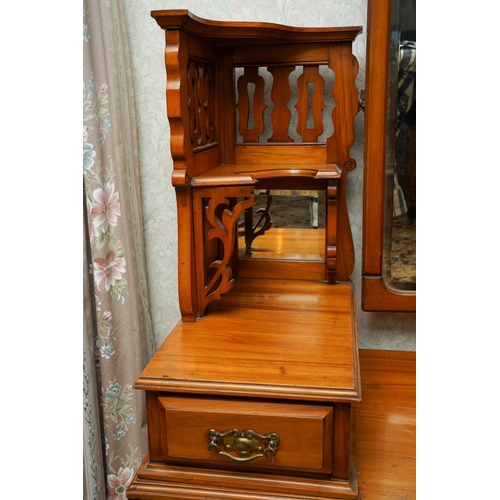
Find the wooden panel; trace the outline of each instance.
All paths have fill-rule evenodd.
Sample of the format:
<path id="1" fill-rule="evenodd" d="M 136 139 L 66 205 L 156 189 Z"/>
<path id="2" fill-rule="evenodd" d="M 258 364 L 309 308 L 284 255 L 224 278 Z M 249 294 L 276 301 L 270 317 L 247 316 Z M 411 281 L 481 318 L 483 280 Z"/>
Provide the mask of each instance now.
<path id="1" fill-rule="evenodd" d="M 325 44 L 298 44 L 278 45 L 274 44 L 268 46 L 264 45 L 237 46 L 234 49 L 234 55 L 233 62 L 235 66 L 241 66 L 251 64 L 261 66 L 265 66 L 277 64 L 284 65 L 302 65 L 306 63 L 326 63 L 328 56 L 328 50 Z"/>
<path id="2" fill-rule="evenodd" d="M 188 46 L 188 50 L 190 58 L 194 58 L 200 60 L 214 62 L 217 57 L 218 48 L 214 44 L 195 36 L 188 35 L 186 39 Z"/>
<path id="3" fill-rule="evenodd" d="M 351 442 L 351 434 L 350 430 L 351 422 L 351 404 L 335 404 L 335 416 L 333 440 L 333 469 L 332 476 L 336 478 L 340 478 L 349 479 L 350 465 L 349 454 Z"/>
<path id="4" fill-rule="evenodd" d="M 237 145 L 235 151 L 235 163 L 240 164 L 280 164 L 287 163 L 295 165 L 326 164 L 326 146 L 301 144 L 291 145 L 266 145 Z"/>
<path id="5" fill-rule="evenodd" d="M 238 261 L 237 277 L 242 278 L 278 279 L 289 280 L 325 280 L 325 265 L 324 261 L 312 262 L 301 262 L 269 260 L 247 259 Z"/>
<path id="6" fill-rule="evenodd" d="M 276 468 L 280 467 L 325 472 L 331 472 L 332 463 L 331 445 L 333 426 L 333 407 L 246 401 L 238 401 L 176 397 L 160 397 L 159 401 L 165 410 L 165 420 L 169 459 L 200 460 L 234 466 L 236 462 L 225 456 L 216 453 L 215 449 L 208 450 L 209 439 L 206 432 L 212 428 L 222 433 L 232 429 L 245 430 L 252 430 L 262 435 L 274 432 L 280 436 L 275 456 L 259 457 L 251 462 L 237 464 L 246 469 L 255 466 L 269 468 Z"/>
<path id="7" fill-rule="evenodd" d="M 194 323 L 179 323 L 169 335 L 136 382 L 136 388 L 201 394 L 250 395 L 257 397 L 277 397 L 315 401 L 359 401 L 359 375 L 357 361 L 357 335 L 351 285 L 300 281 L 237 279 L 232 290 L 219 301 L 211 302 L 205 316 Z"/>
<path id="8" fill-rule="evenodd" d="M 289 135 L 288 129 L 290 123 L 291 113 L 289 109 L 286 105 L 291 97 L 291 93 L 289 81 L 289 76 L 296 66 L 279 66 L 267 68 L 273 77 L 273 85 L 271 91 L 271 99 L 275 106 L 271 114 L 273 133 L 268 142 L 293 142 L 293 140 Z"/>
<path id="9" fill-rule="evenodd" d="M 197 304 L 196 279 L 195 264 L 194 221 L 192 215 L 192 208 L 193 204 L 192 191 L 189 187 L 178 186 L 176 189 L 177 213 L 178 249 L 178 272 L 179 294 L 179 305 L 183 321 L 195 321 L 198 309 Z"/>
<path id="10" fill-rule="evenodd" d="M 236 139 L 235 112 L 234 107 L 234 72 L 232 66 L 232 47 L 219 47 L 216 70 L 216 97 L 219 104 L 216 110 L 217 124 L 219 137 L 222 145 L 222 158 L 224 163 L 234 163 L 234 150 Z"/>
<path id="11" fill-rule="evenodd" d="M 206 150 L 200 150 L 196 151 L 193 155 L 193 161 L 192 176 L 200 175 L 219 165 L 221 162 L 221 150 L 218 144 L 213 145 L 209 145 Z"/>

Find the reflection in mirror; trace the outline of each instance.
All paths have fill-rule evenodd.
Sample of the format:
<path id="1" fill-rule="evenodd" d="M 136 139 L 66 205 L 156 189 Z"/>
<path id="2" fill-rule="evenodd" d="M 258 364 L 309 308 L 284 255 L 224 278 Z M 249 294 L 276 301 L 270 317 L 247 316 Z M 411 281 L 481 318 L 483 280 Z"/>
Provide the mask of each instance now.
<path id="1" fill-rule="evenodd" d="M 326 208 L 324 191 L 268 189 L 255 191 L 258 196 L 256 204 L 241 217 L 238 224 L 238 259 L 267 259 L 314 261 L 323 261 L 325 257 L 325 218 Z"/>
<path id="2" fill-rule="evenodd" d="M 386 159 L 386 200 L 383 263 L 383 274 L 387 285 L 396 290 L 416 290 L 416 200 L 415 196 L 416 156 L 416 13 L 415 0 L 393 0 L 392 5 L 391 32 L 389 54 L 387 138 Z"/>

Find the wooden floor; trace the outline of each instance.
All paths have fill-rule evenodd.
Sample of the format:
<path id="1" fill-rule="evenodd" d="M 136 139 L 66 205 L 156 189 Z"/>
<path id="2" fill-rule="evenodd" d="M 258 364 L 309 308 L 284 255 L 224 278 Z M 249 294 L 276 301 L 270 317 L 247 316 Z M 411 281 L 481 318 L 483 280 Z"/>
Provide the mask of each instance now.
<path id="1" fill-rule="evenodd" d="M 355 416 L 355 438 L 360 500 L 377 500 L 381 499 L 412 500 L 416 498 L 416 352 L 360 350 L 362 402 L 356 405 Z"/>

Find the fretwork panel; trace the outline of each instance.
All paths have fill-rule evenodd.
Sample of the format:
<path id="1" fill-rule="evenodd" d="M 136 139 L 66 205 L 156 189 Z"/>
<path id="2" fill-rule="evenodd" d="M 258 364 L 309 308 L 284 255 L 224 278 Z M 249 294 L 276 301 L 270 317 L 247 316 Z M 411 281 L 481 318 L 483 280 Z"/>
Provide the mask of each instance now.
<path id="1" fill-rule="evenodd" d="M 236 68 L 235 78 L 236 82 L 236 117 L 238 133 L 238 143 L 284 143 L 295 142 L 324 143 L 333 133 L 332 111 L 336 104 L 332 95 L 334 73 L 327 65 L 312 64 L 303 66 L 286 65 L 262 67 L 250 66 L 243 68 Z"/>
<path id="2" fill-rule="evenodd" d="M 212 97 L 214 92 L 214 67 L 210 64 L 200 61 L 190 60 L 188 67 L 188 105 L 191 137 L 190 138 L 194 149 L 208 145 L 217 141 L 216 132 L 214 125 L 214 101 Z"/>

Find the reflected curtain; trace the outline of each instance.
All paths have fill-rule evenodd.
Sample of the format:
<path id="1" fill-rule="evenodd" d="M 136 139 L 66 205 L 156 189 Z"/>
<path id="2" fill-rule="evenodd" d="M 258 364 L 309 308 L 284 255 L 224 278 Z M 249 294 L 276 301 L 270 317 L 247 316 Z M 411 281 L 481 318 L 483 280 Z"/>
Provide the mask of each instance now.
<path id="1" fill-rule="evenodd" d="M 147 290 L 133 93 L 122 0 L 85 0 L 83 6 L 83 243 L 84 308 L 83 331 L 83 482 L 85 499 L 126 499 L 125 489 L 130 483 L 147 450 L 145 402 L 143 392 L 132 390 L 132 385 L 156 348 L 150 319 Z"/>

